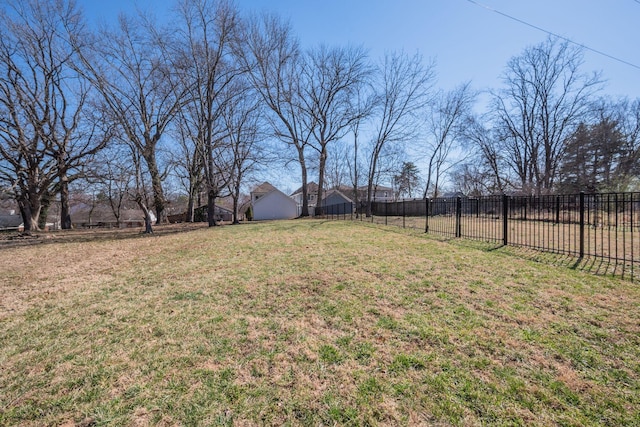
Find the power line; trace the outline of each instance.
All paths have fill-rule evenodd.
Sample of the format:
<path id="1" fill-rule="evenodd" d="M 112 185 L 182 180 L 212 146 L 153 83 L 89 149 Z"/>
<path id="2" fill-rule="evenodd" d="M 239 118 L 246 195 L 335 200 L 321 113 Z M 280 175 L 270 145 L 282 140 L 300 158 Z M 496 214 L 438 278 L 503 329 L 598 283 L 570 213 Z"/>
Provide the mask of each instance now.
<path id="1" fill-rule="evenodd" d="M 557 34 L 520 19 L 502 12 L 473 0 L 466 0 L 475 5 L 496 13 L 502 16 L 535 29 L 571 43 L 590 51 L 608 58 L 640 70 L 640 66 L 611 55 L 583 44 L 574 41 L 566 37 Z M 633 0 L 636 2 L 640 4 L 640 0 Z"/>

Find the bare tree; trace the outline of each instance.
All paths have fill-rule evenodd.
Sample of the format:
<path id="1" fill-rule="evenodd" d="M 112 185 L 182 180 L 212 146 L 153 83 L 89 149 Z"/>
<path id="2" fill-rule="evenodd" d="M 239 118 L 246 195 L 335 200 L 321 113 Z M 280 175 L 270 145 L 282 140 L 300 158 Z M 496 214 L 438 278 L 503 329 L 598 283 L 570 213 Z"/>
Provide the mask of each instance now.
<path id="1" fill-rule="evenodd" d="M 135 197 L 135 189 L 137 173 L 134 163 L 130 161 L 129 146 L 114 146 L 100 153 L 98 171 L 97 169 L 90 180 L 108 204 L 116 220 L 116 226 L 120 227 L 123 208 L 129 204 L 130 200 Z"/>
<path id="2" fill-rule="evenodd" d="M 480 119 L 472 116 L 468 118 L 465 126 L 464 137 L 464 144 L 468 150 L 475 154 L 466 160 L 473 166 L 466 169 L 465 173 L 471 171 L 476 171 L 473 173 L 475 182 L 474 187 L 481 187 L 483 191 L 492 194 L 504 194 L 508 188 L 512 188 L 508 179 L 501 174 L 505 168 L 504 161 L 501 147 L 498 141 L 495 133 L 488 129 L 482 124 Z"/>
<path id="3" fill-rule="evenodd" d="M 95 95 L 89 82 L 77 75 L 70 77 L 74 82 L 73 88 L 66 88 L 60 82 L 56 83 L 59 100 L 59 112 L 54 110 L 51 121 L 55 126 L 50 129 L 47 135 L 50 156 L 56 161 L 57 179 L 54 189 L 54 193 L 60 193 L 60 220 L 62 229 L 71 229 L 72 225 L 70 213 L 69 186 L 74 180 L 87 178 L 92 170 L 96 155 L 113 139 L 113 128 L 111 123 L 104 118 L 89 97 Z"/>
<path id="4" fill-rule="evenodd" d="M 345 155 L 345 161 L 350 173 L 350 180 L 353 190 L 354 203 L 356 208 L 356 217 L 361 214 L 360 185 L 361 180 L 363 177 L 363 171 L 367 168 L 362 164 L 363 160 L 360 155 L 360 134 L 361 128 L 366 121 L 371 115 L 375 106 L 376 100 L 376 96 L 370 85 L 363 85 L 357 87 L 355 92 L 350 99 L 351 108 L 356 119 L 351 122 L 349 129 L 353 139 L 351 155 Z"/>
<path id="5" fill-rule="evenodd" d="M 432 197 L 438 197 L 443 174 L 453 165 L 449 161 L 451 156 L 460 146 L 465 130 L 465 123 L 475 100 L 475 96 L 470 87 L 470 83 L 465 83 L 448 92 L 441 91 L 434 97 L 434 101 L 427 117 L 427 128 L 428 134 L 426 146 L 427 152 L 427 176 L 424 197 L 426 198 L 429 191 L 432 191 Z"/>
<path id="6" fill-rule="evenodd" d="M 103 109 L 109 120 L 116 124 L 123 135 L 144 161 L 150 178 L 153 195 L 153 203 L 159 223 L 166 222 L 166 202 L 162 183 L 163 175 L 158 163 L 158 146 L 167 128 L 178 112 L 184 101 L 184 92 L 180 92 L 179 77 L 170 58 L 168 46 L 172 35 L 167 31 L 161 32 L 154 23 L 142 16 L 132 17 L 120 15 L 118 29 L 102 31 L 92 42 L 90 48 L 81 48 L 83 71 L 101 95 Z M 75 46 L 81 46 L 85 41 L 74 39 Z"/>
<path id="7" fill-rule="evenodd" d="M 351 107 L 351 98 L 357 91 L 359 86 L 365 85 L 372 71 L 366 61 L 366 52 L 360 48 L 332 48 L 321 46 L 308 52 L 303 63 L 302 72 L 304 79 L 302 99 L 304 107 L 304 117 L 307 121 L 307 125 L 312 131 L 314 143 L 310 146 L 317 151 L 319 157 L 318 166 L 318 181 L 316 214 L 320 214 L 322 209 L 320 202 L 323 199 L 328 146 L 343 137 L 347 132 L 352 124 L 360 118 Z"/>
<path id="8" fill-rule="evenodd" d="M 207 196 L 207 212 L 209 226 L 216 226 L 215 203 L 231 177 L 231 169 L 229 131 L 224 122 L 224 113 L 227 104 L 234 100 L 235 92 L 229 89 L 233 82 L 243 71 L 236 60 L 232 47 L 238 44 L 235 41 L 239 27 L 239 18 L 237 10 L 229 2 L 208 0 L 184 0 L 180 3 L 179 11 L 185 25 L 185 31 L 180 32 L 179 67 L 182 71 L 182 82 L 188 95 L 187 113 L 190 136 L 195 142 L 202 158 Z"/>
<path id="9" fill-rule="evenodd" d="M 266 164 L 270 159 L 261 143 L 264 139 L 264 129 L 263 112 L 258 94 L 254 90 L 244 75 L 229 89 L 234 92 L 235 97 L 233 101 L 226 104 L 223 114 L 224 122 L 228 132 L 232 160 L 231 165 L 230 178 L 228 182 L 229 193 L 233 201 L 233 224 L 239 224 L 239 205 L 242 187 L 250 176 L 254 172 L 261 166 Z"/>
<path id="10" fill-rule="evenodd" d="M 385 56 L 384 61 L 379 70 L 379 89 L 377 105 L 376 126 L 372 144 L 372 149 L 369 161 L 367 191 L 367 216 L 371 216 L 371 208 L 372 196 L 375 182 L 380 173 L 379 168 L 380 157 L 387 145 L 401 144 L 416 135 L 416 119 L 418 114 L 429 101 L 429 94 L 434 81 L 434 64 L 430 63 L 425 66 L 421 56 L 417 55 L 410 57 L 403 53 L 392 53 Z"/>
<path id="11" fill-rule="evenodd" d="M 558 168 L 564 153 L 564 143 L 575 130 L 588 108 L 594 94 L 602 85 L 599 74 L 587 75 L 580 73 L 582 62 L 582 49 L 551 38 L 540 44 L 527 48 L 521 55 L 510 59 L 503 77 L 505 88 L 493 96 L 493 111 L 496 127 L 500 132 L 504 150 L 508 153 L 506 159 L 508 166 L 516 173 L 522 191 L 540 194 L 551 190 L 557 177 Z"/>
<path id="12" fill-rule="evenodd" d="M 199 141 L 192 133 L 188 112 L 188 108 L 183 107 L 180 111 L 175 122 L 173 132 L 179 148 L 172 153 L 172 160 L 174 173 L 186 191 L 188 196 L 185 222 L 194 222 L 194 214 L 198 196 L 204 184 L 203 157 L 200 149 L 198 145 Z"/>
<path id="13" fill-rule="evenodd" d="M 327 148 L 327 156 L 325 178 L 328 189 L 342 187 L 348 183 L 350 171 L 349 166 L 353 148 L 351 145 L 343 144 L 336 144 Z"/>
<path id="14" fill-rule="evenodd" d="M 494 193 L 490 190 L 491 186 L 491 177 L 483 167 L 472 161 L 468 161 L 457 164 L 453 169 L 451 174 L 451 178 L 454 190 L 459 191 L 470 197 L 476 197 Z"/>
<path id="15" fill-rule="evenodd" d="M 87 113 L 88 86 L 75 70 L 74 61 L 76 52 L 69 40 L 85 35 L 82 18 L 72 1 L 46 2 L 32 0 L 25 2 L 10 2 L 0 13 L 0 179 L 8 183 L 18 201 L 26 232 L 37 228 L 42 209 L 47 207 L 53 195 L 58 191 L 61 196 L 62 228 L 71 228 L 68 184 L 82 175 L 84 167 L 92 156 L 106 144 L 108 138 L 89 125 Z"/>
<path id="16" fill-rule="evenodd" d="M 145 228 L 145 234 L 149 234 L 153 233 L 152 225 L 154 221 L 151 209 L 148 208 L 151 206 L 147 183 L 144 177 L 143 170 L 144 167 L 142 158 L 142 154 L 134 144 L 130 143 L 126 145 L 130 150 L 134 168 L 135 186 L 130 191 L 131 199 L 136 203 L 143 213 Z"/>
<path id="17" fill-rule="evenodd" d="M 276 138 L 295 148 L 301 171 L 302 185 L 302 203 L 301 217 L 309 216 L 307 183 L 308 177 L 306 154 L 315 125 L 306 119 L 301 84 L 301 55 L 297 40 L 293 37 L 292 28 L 277 17 L 265 14 L 250 21 L 245 31 L 245 40 L 239 48 L 239 54 L 252 84 L 272 114 L 267 117 Z"/>

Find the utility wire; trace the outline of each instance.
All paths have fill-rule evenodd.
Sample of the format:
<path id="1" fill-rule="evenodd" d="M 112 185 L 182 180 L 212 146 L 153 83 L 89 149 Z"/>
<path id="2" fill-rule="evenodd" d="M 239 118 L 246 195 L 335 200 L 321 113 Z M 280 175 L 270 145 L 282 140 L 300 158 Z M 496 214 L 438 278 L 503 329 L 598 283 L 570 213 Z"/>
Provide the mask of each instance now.
<path id="1" fill-rule="evenodd" d="M 485 5 L 473 0 L 466 0 L 475 5 L 496 13 L 502 16 L 535 29 L 543 32 L 578 46 L 595 53 L 640 70 L 640 66 L 616 57 L 572 40 L 566 37 L 557 34 L 522 20 Z M 633 0 L 636 2 L 640 4 L 640 0 Z"/>

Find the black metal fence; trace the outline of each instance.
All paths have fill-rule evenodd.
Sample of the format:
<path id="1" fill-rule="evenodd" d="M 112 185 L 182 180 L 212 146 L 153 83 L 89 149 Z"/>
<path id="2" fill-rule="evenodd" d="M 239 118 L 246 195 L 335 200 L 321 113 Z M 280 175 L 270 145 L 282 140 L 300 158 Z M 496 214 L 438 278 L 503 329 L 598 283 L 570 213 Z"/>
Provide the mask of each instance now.
<path id="1" fill-rule="evenodd" d="M 419 229 L 425 232 L 456 238 L 464 238 L 533 249 L 539 251 L 571 256 L 581 260 L 589 259 L 602 262 L 606 271 L 637 280 L 640 269 L 640 193 L 602 193 L 590 194 L 581 193 L 565 195 L 530 196 L 489 196 L 474 198 L 439 198 L 401 201 L 386 203 L 372 202 L 372 216 L 363 215 L 364 209 L 354 209 L 352 204 L 336 205 L 324 213 L 328 218 L 357 220 Z"/>

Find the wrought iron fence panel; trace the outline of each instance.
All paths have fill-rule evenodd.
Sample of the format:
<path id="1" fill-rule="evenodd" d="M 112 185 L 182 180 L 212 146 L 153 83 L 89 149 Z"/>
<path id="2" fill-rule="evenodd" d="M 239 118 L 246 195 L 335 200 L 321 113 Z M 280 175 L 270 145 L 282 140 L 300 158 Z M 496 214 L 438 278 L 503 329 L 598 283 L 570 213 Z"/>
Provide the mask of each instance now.
<path id="1" fill-rule="evenodd" d="M 371 206 L 371 216 L 365 217 L 364 203 L 356 210 L 352 204 L 331 208 L 325 207 L 325 215 L 338 219 L 356 219 L 382 224 L 418 229 L 448 237 L 473 239 L 533 249 L 539 251 L 571 256 L 580 259 L 588 258 L 605 262 L 614 267 L 606 270 L 626 277 L 637 278 L 640 265 L 640 192 L 608 193 L 525 196 L 488 196 L 469 198 L 463 197 L 404 200 L 392 202 L 373 202 Z"/>

